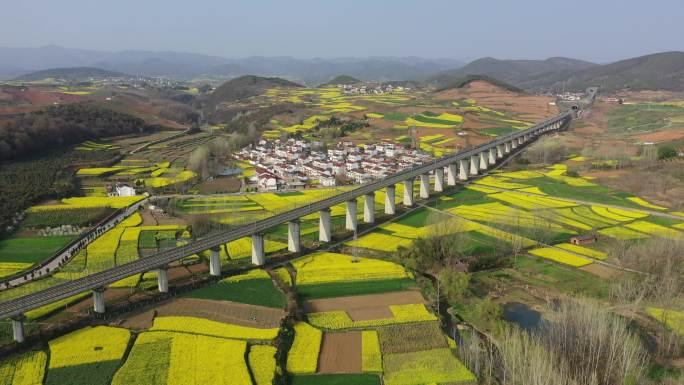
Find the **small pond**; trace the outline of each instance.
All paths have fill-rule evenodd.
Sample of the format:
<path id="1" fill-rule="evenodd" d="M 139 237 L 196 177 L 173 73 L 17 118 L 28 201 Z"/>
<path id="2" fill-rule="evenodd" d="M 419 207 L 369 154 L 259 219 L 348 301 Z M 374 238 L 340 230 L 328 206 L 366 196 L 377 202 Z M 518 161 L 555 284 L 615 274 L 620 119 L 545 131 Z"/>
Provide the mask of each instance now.
<path id="1" fill-rule="evenodd" d="M 538 312 L 532 309 L 527 305 L 519 302 L 510 302 L 503 305 L 503 319 L 516 325 L 525 330 L 533 330 L 537 328 L 541 321 L 541 313 Z"/>

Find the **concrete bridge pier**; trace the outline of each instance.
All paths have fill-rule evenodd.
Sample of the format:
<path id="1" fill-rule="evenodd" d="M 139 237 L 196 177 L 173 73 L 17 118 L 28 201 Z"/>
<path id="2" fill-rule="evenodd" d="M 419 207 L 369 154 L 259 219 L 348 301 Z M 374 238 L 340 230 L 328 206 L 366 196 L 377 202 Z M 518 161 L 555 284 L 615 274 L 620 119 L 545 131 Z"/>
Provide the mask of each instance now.
<path id="1" fill-rule="evenodd" d="M 158 268 L 157 271 L 158 290 L 162 293 L 168 293 L 169 289 L 167 268 Z"/>
<path id="2" fill-rule="evenodd" d="M 520 145 L 524 144 L 523 138 L 522 137 L 518 137 L 517 139 L 518 141 L 518 145 Z"/>
<path id="3" fill-rule="evenodd" d="M 394 185 L 386 187 L 385 202 L 384 208 L 385 214 L 392 215 L 396 214 L 396 203 L 395 201 L 396 189 Z"/>
<path id="4" fill-rule="evenodd" d="M 217 246 L 216 248 L 212 248 L 210 251 L 210 259 L 209 263 L 210 273 L 211 276 L 221 276 L 221 267 L 220 254 L 220 250 Z"/>
<path id="5" fill-rule="evenodd" d="M 365 223 L 374 223 L 375 219 L 375 194 L 376 193 L 372 192 L 364 195 L 364 215 L 363 219 Z"/>
<path id="6" fill-rule="evenodd" d="M 492 166 L 496 165 L 496 151 L 497 151 L 496 147 L 490 147 L 488 153 L 488 162 L 490 166 Z"/>
<path id="7" fill-rule="evenodd" d="M 358 200 L 354 199 L 346 202 L 346 222 L 345 229 L 352 231 L 356 231 L 358 226 L 357 209 L 357 201 Z"/>
<path id="8" fill-rule="evenodd" d="M 413 179 L 408 179 L 410 180 L 405 180 L 403 183 L 404 190 L 403 203 L 404 206 L 409 207 L 413 206 L 414 201 L 413 192 Z"/>
<path id="9" fill-rule="evenodd" d="M 509 154 L 511 151 L 511 146 L 510 142 L 505 142 L 504 145 L 504 152 L 505 154 Z"/>
<path id="10" fill-rule="evenodd" d="M 319 242 L 330 242 L 332 238 L 331 237 L 331 210 L 328 208 L 319 211 Z"/>
<path id="11" fill-rule="evenodd" d="M 497 159 L 502 159 L 504 156 L 504 149 L 502 145 L 497 145 L 496 148 L 497 155 Z"/>
<path id="12" fill-rule="evenodd" d="M 300 236 L 300 222 L 297 220 L 288 222 L 288 251 L 292 253 L 298 253 L 301 251 Z"/>
<path id="13" fill-rule="evenodd" d="M 518 147 L 517 142 L 517 140 L 512 140 L 510 143 L 511 149 L 516 149 Z"/>
<path id="14" fill-rule="evenodd" d="M 458 172 L 458 165 L 457 163 L 453 163 L 448 165 L 447 170 L 447 185 L 450 186 L 455 186 L 456 184 L 456 176 Z"/>
<path id="15" fill-rule="evenodd" d="M 93 290 L 93 297 L 94 311 L 97 313 L 101 314 L 105 313 L 105 301 L 104 294 L 105 288 L 99 288 Z"/>
<path id="16" fill-rule="evenodd" d="M 485 151 L 479 153 L 479 166 L 480 170 L 485 171 L 489 168 L 488 167 L 487 152 Z"/>
<path id="17" fill-rule="evenodd" d="M 25 337 L 24 324 L 25 316 L 21 315 L 11 319 L 12 328 L 13 332 L 13 338 L 15 342 L 20 343 L 25 342 Z"/>
<path id="18" fill-rule="evenodd" d="M 470 168 L 469 173 L 472 177 L 478 175 L 478 164 L 479 156 L 477 155 L 472 155 L 470 158 Z"/>
<path id="19" fill-rule="evenodd" d="M 469 164 L 467 159 L 460 159 L 459 162 L 459 180 L 463 181 L 467 181 L 468 179 L 468 170 Z"/>
<path id="20" fill-rule="evenodd" d="M 252 256 L 251 260 L 252 264 L 259 266 L 264 265 L 265 261 L 264 234 L 252 234 Z"/>
<path id="21" fill-rule="evenodd" d="M 435 181 L 434 190 L 437 192 L 442 192 L 444 189 L 444 168 L 439 168 L 435 169 L 435 173 L 434 175 Z"/>
<path id="22" fill-rule="evenodd" d="M 424 174 L 420 175 L 420 186 L 419 195 L 421 199 L 425 199 L 429 198 L 430 185 L 429 180 L 429 174 Z"/>

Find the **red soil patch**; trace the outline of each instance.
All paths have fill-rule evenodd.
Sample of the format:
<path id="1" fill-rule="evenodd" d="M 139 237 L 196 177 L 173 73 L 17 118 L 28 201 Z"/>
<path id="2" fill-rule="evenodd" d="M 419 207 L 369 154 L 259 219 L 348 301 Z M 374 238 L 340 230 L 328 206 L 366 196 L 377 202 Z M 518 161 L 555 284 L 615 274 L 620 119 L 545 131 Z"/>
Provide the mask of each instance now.
<path id="1" fill-rule="evenodd" d="M 582 127 L 574 128 L 572 131 L 579 134 L 588 135 L 594 135 L 599 134 L 604 132 L 605 130 L 599 127 L 592 124 L 588 124 L 588 125 Z"/>
<path id="2" fill-rule="evenodd" d="M 199 264 L 188 265 L 187 267 L 191 272 L 195 274 L 202 273 L 209 271 L 209 268 L 207 264 L 203 263 L 199 263 Z"/>
<path id="3" fill-rule="evenodd" d="M 535 122 L 558 113 L 558 108 L 548 104 L 554 101 L 553 97 L 519 94 L 504 90 L 487 82 L 481 81 L 476 81 L 463 88 L 457 89 L 450 89 L 436 93 L 435 98 L 443 100 L 452 100 L 472 98 L 476 100 L 477 105 L 484 106 L 500 111 L 504 111 L 523 119 Z"/>
<path id="4" fill-rule="evenodd" d="M 684 127 L 680 127 L 682 128 L 671 129 L 644 134 L 639 135 L 635 136 L 638 140 L 646 142 L 661 142 L 672 141 L 684 138 Z"/>
<path id="5" fill-rule="evenodd" d="M 318 373 L 361 373 L 362 369 L 362 343 L 361 332 L 346 332 L 344 333 L 324 333 L 318 363 Z"/>
<path id="6" fill-rule="evenodd" d="M 620 270 L 604 265 L 596 263 L 591 263 L 593 264 L 586 265 L 580 268 L 580 269 L 603 278 L 612 278 L 621 275 L 622 273 Z"/>
<path id="7" fill-rule="evenodd" d="M 371 307 L 350 309 L 346 311 L 349 317 L 355 322 L 360 321 L 386 319 L 392 318 L 393 314 L 390 309 L 386 306 L 374 306 L 376 307 Z"/>
<path id="8" fill-rule="evenodd" d="M 155 316 L 155 312 L 152 308 L 148 310 L 140 311 L 131 314 L 127 316 L 127 317 L 114 322 L 118 326 L 130 329 L 138 330 L 142 330 L 149 329 L 153 325 L 153 321 Z"/>
<path id="9" fill-rule="evenodd" d="M 396 123 L 401 123 L 388 120 L 380 119 L 371 119 L 369 122 L 370 125 L 381 129 L 392 129 Z M 402 132 L 401 130 L 397 130 L 398 133 Z"/>
<path id="10" fill-rule="evenodd" d="M 193 272 L 189 270 L 186 266 L 175 266 L 168 269 L 167 272 L 168 279 L 170 282 L 177 281 L 184 279 L 193 275 Z"/>
<path id="11" fill-rule="evenodd" d="M 333 311 L 346 311 L 351 318 L 356 321 L 391 318 L 392 314 L 388 307 L 392 305 L 417 304 L 426 302 L 421 293 L 417 291 L 404 291 L 402 292 L 396 292 L 380 294 L 341 297 L 304 301 L 302 308 L 307 313 Z"/>
<path id="12" fill-rule="evenodd" d="M 236 303 L 228 301 L 219 301 L 189 298 L 178 298 L 155 308 L 156 316 L 183 316 L 203 318 L 219 322 L 235 324 L 246 326 L 262 328 L 269 328 L 278 327 L 282 319 L 286 314 L 284 310 L 252 305 Z"/>

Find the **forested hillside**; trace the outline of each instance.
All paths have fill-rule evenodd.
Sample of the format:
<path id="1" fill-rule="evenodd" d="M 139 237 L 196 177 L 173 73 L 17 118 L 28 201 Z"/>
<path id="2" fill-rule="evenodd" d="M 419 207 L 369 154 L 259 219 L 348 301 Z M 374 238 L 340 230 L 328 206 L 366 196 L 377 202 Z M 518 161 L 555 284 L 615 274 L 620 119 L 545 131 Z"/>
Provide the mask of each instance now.
<path id="1" fill-rule="evenodd" d="M 14 159 L 39 152 L 81 142 L 87 140 L 126 134 L 145 130 L 145 122 L 141 119 L 90 104 L 69 104 L 50 107 L 42 111 L 28 113 L 0 123 L 0 160 Z"/>

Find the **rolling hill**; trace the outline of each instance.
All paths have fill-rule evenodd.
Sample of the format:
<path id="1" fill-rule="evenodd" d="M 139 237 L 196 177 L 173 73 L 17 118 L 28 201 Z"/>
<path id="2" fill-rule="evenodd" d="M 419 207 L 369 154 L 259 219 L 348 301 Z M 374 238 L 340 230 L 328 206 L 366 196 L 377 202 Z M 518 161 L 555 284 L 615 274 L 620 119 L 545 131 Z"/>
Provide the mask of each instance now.
<path id="1" fill-rule="evenodd" d="M 566 89 L 582 90 L 589 86 L 598 86 L 603 90 L 612 91 L 626 89 L 640 90 L 651 89 L 661 89 L 675 91 L 684 91 L 684 52 L 664 52 L 620 61 L 605 65 L 592 67 L 575 73 L 564 80 Z M 561 83 L 555 83 L 550 86 L 558 88 Z"/>
<path id="2" fill-rule="evenodd" d="M 325 83 L 324 83 L 319 86 L 339 85 L 340 84 L 353 84 L 362 83 L 362 81 L 358 79 L 348 75 L 339 75 Z"/>
<path id="3" fill-rule="evenodd" d="M 455 79 L 451 82 L 441 87 L 436 90 L 437 92 L 455 88 L 462 88 L 473 82 L 478 81 L 482 81 L 486 82 L 490 84 L 515 93 L 521 93 L 525 91 L 521 89 L 506 82 L 488 76 L 482 75 L 468 75 L 462 78 Z"/>
<path id="4" fill-rule="evenodd" d="M 519 88 L 530 89 L 543 88 L 558 81 L 564 80 L 578 71 L 594 67 L 598 65 L 589 62 L 568 58 L 556 57 L 543 60 L 502 60 L 489 57 L 476 60 L 460 68 L 443 72 L 428 79 L 427 82 L 439 88 L 444 88 L 456 82 L 460 79 L 464 79 L 471 75 L 482 75 L 509 83 Z"/>
<path id="5" fill-rule="evenodd" d="M 70 67 L 68 68 L 55 68 L 38 71 L 23 75 L 15 78 L 14 80 L 23 81 L 36 81 L 51 78 L 71 80 L 82 80 L 90 78 L 123 77 L 130 76 L 119 72 L 111 71 L 93 67 Z"/>
<path id="6" fill-rule="evenodd" d="M 440 73 L 428 79 L 428 83 L 439 88 L 445 88 L 457 83 L 471 75 L 482 75 L 497 79 L 523 89 L 534 91 L 558 91 L 562 90 L 575 91 L 583 90 L 590 86 L 599 86 L 602 90 L 609 91 L 628 89 L 636 90 L 657 89 L 676 91 L 684 91 L 684 52 L 675 51 L 652 54 L 602 65 L 566 58 L 551 58 L 544 60 L 501 60 L 490 58 L 479 59 L 457 69 Z"/>
<path id="7" fill-rule="evenodd" d="M 245 75 L 230 80 L 226 82 L 219 87 L 209 96 L 207 101 L 208 105 L 214 107 L 223 102 L 228 102 L 248 98 L 262 93 L 269 88 L 278 87 L 302 87 L 301 85 L 284 79 L 273 77 L 262 77 L 251 75 Z"/>

